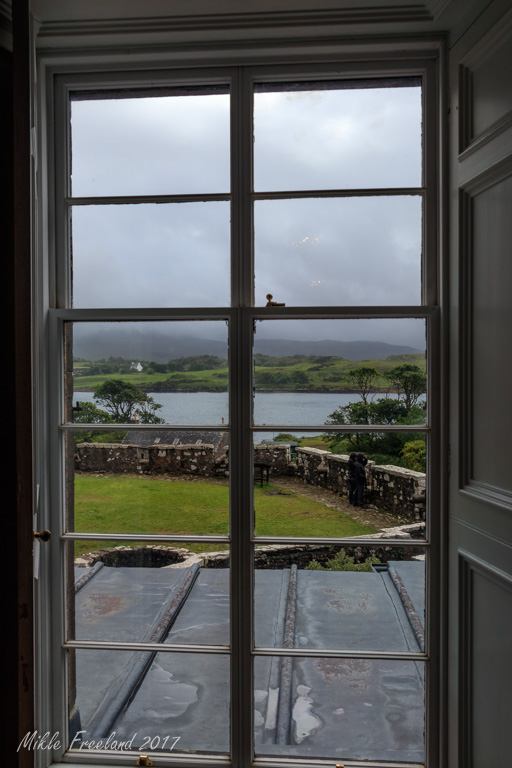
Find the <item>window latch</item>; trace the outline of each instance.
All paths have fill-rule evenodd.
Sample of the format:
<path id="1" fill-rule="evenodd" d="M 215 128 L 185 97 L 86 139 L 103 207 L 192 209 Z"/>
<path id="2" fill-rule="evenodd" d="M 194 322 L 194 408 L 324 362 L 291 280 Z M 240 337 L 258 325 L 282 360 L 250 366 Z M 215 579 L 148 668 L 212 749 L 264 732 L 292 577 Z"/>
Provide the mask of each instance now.
<path id="1" fill-rule="evenodd" d="M 136 765 L 139 766 L 144 766 L 149 767 L 153 766 L 153 761 L 148 758 L 148 756 L 142 755 L 140 755 L 138 760 L 137 761 Z"/>
<path id="2" fill-rule="evenodd" d="M 49 541 L 49 540 L 51 536 L 51 531 L 49 530 L 45 530 L 38 532 L 34 530 L 33 531 L 33 538 L 45 542 Z"/>

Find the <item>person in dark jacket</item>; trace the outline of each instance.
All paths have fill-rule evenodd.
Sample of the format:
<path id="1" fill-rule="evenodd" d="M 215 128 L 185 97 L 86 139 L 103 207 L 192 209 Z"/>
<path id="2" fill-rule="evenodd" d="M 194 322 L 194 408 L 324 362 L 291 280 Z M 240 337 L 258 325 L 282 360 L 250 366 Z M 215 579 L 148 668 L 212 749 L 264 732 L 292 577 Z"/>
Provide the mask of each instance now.
<path id="1" fill-rule="evenodd" d="M 354 505 L 356 501 L 357 495 L 357 487 L 355 467 L 356 457 L 356 453 L 351 453 L 348 464 L 349 493 L 349 504 Z"/>
<path id="2" fill-rule="evenodd" d="M 368 459 L 362 454 L 358 454 L 354 463 L 354 467 L 356 484 L 356 490 L 354 506 L 363 507 L 364 505 L 364 491 L 366 479 L 366 472 L 365 467 Z"/>

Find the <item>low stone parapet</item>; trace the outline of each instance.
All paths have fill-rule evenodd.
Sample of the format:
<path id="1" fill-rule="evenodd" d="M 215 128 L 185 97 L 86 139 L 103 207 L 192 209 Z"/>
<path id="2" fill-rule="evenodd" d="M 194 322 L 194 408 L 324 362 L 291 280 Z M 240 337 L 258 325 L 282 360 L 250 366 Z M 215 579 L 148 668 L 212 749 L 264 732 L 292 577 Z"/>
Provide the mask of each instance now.
<path id="1" fill-rule="evenodd" d="M 287 473 L 289 465 L 291 461 L 291 449 L 290 445 L 285 443 L 281 444 L 269 444 L 263 443 L 254 446 L 254 462 L 268 464 L 272 472 L 279 474 L 283 474 Z"/>
<path id="2" fill-rule="evenodd" d="M 366 501 L 378 507 L 415 520 L 425 520 L 425 500 L 426 474 L 393 465 L 377 465 L 372 461 L 368 461 L 366 468 Z M 297 448 L 297 475 L 312 485 L 323 487 L 335 493 L 349 496 L 349 456 L 332 454 L 324 450 L 313 448 Z"/>
<path id="3" fill-rule="evenodd" d="M 97 472 L 102 473 L 111 472 L 115 473 L 124 472 L 134 472 L 142 470 L 142 463 L 147 464 L 147 449 L 141 449 L 137 446 L 119 443 L 81 443 L 76 447 L 75 462 L 75 469 L 86 472 Z M 140 455 L 146 453 L 146 458 Z"/>
<path id="4" fill-rule="evenodd" d="M 425 496 L 421 502 L 422 493 L 426 488 L 426 474 L 393 465 L 373 465 L 371 472 L 371 483 L 372 503 L 393 512 L 404 514 L 408 517 L 415 520 L 425 520 Z"/>
<path id="5" fill-rule="evenodd" d="M 128 444 L 96 443 L 82 443 L 77 446 L 75 458 L 75 468 L 80 471 L 106 473 L 130 472 L 154 474 L 166 473 L 175 474 L 194 474 L 207 476 L 224 473 L 227 469 L 227 454 L 222 462 L 216 463 L 214 446 L 205 444 L 177 445 L 155 445 L 144 447 Z"/>

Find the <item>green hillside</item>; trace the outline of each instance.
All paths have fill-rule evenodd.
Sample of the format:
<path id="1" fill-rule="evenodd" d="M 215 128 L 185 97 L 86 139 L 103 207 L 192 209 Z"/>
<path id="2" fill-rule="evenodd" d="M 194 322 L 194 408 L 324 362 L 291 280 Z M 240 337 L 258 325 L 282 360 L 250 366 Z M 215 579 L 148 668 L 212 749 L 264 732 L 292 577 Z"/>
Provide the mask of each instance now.
<path id="1" fill-rule="evenodd" d="M 74 363 L 74 391 L 93 391 L 109 377 L 130 381 L 145 392 L 208 391 L 220 392 L 228 390 L 228 360 L 207 355 L 175 359 L 167 364 L 138 360 L 143 369 L 139 372 L 131 368 L 131 361 L 120 358 L 110 358 L 104 361 L 88 361 L 77 358 Z M 416 365 L 425 371 L 425 356 L 421 354 L 394 355 L 385 359 L 350 361 L 336 356 L 313 356 L 297 355 L 286 357 L 278 357 L 256 354 L 254 360 L 255 387 L 259 390 L 280 391 L 318 391 L 347 392 L 354 391 L 352 382 L 346 378 L 349 372 L 362 367 L 375 368 L 382 377 L 376 381 L 375 391 L 387 391 L 390 383 L 382 376 L 389 370 L 404 363 Z"/>

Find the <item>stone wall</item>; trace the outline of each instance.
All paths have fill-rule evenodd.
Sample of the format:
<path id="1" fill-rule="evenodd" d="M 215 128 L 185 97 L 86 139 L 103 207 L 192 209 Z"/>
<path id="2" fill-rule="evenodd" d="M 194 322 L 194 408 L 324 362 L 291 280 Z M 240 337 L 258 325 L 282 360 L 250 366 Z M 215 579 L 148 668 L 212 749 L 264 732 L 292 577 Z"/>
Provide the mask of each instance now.
<path id="1" fill-rule="evenodd" d="M 366 468 L 366 480 L 365 501 L 385 510 L 409 517 L 414 520 L 423 520 L 425 515 L 425 502 L 411 499 L 420 496 L 425 489 L 426 477 L 424 473 L 390 465 L 377 465 L 372 461 L 368 461 Z M 297 475 L 312 485 L 320 486 L 339 494 L 348 496 L 349 490 L 348 455 L 336 455 L 323 450 L 312 448 L 297 448 Z"/>
<path id="2" fill-rule="evenodd" d="M 282 444 L 259 444 L 254 446 L 254 462 L 257 463 L 261 462 L 270 465 L 270 472 L 276 474 L 287 474 L 291 460 L 291 449 L 289 444 L 284 443 Z"/>
<path id="3" fill-rule="evenodd" d="M 91 472 L 132 472 L 153 474 L 168 473 L 173 474 L 222 475 L 228 473 L 228 461 L 227 454 L 216 458 L 214 446 L 205 444 L 179 445 L 154 445 L 147 448 L 129 444 L 89 443 L 78 444 L 75 456 L 75 467 L 78 471 Z"/>
<path id="4" fill-rule="evenodd" d="M 229 451 L 216 457 L 214 446 L 205 444 L 179 445 L 155 445 L 145 448 L 129 444 L 83 443 L 78 445 L 75 460 L 75 469 L 86 472 L 132 472 L 150 474 L 187 474 L 209 476 L 227 476 L 229 472 Z M 297 448 L 296 462 L 292 462 L 290 444 L 257 444 L 254 449 L 254 462 L 269 465 L 271 475 L 295 475 L 308 483 L 348 497 L 349 487 L 348 463 L 349 457 L 314 448 Z M 374 461 L 369 461 L 366 468 L 367 472 L 365 499 L 367 503 L 413 520 L 425 520 L 425 503 L 420 496 L 425 489 L 425 474 L 390 465 L 376 465 Z"/>

